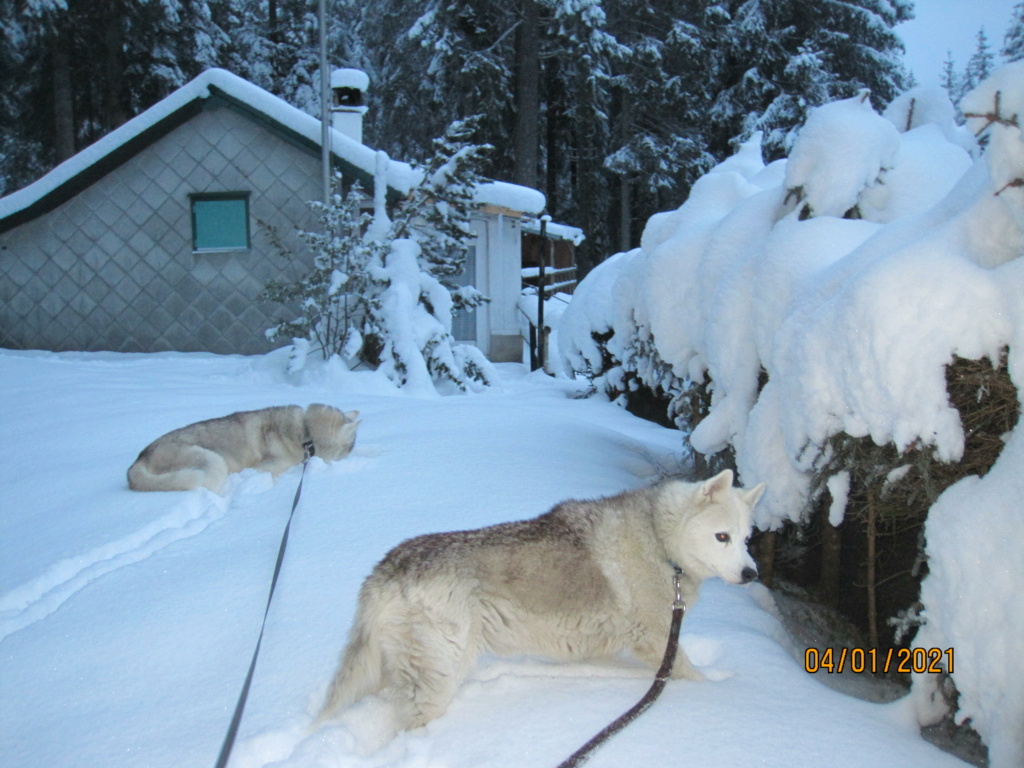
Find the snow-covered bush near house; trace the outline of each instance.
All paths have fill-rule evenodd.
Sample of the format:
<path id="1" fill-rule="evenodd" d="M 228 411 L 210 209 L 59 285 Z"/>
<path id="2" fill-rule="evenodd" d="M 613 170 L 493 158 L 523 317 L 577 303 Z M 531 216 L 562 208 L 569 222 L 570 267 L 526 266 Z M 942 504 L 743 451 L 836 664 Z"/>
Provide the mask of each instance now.
<path id="1" fill-rule="evenodd" d="M 559 349 L 568 370 L 583 372 L 595 379 L 595 384 L 606 391 L 621 388 L 621 381 L 604 381 L 597 377 L 621 373 L 621 367 L 610 366 L 605 355 L 613 355 L 615 360 L 621 362 L 622 349 L 620 340 L 631 335 L 624 330 L 631 321 L 630 308 L 634 303 L 626 278 L 630 261 L 640 250 L 614 255 L 596 266 L 576 288 L 568 308 L 562 310 L 559 320 L 558 329 L 560 341 Z M 619 332 L 611 336 L 617 346 L 606 350 L 600 342 L 601 337 L 612 333 L 616 328 Z M 569 340 L 569 345 L 565 345 L 565 339 Z"/>
<path id="2" fill-rule="evenodd" d="M 364 325 L 363 338 L 379 339 L 379 347 L 374 354 L 380 370 L 392 381 L 419 393 L 434 391 L 435 384 L 450 382 L 461 390 L 478 389 L 496 380 L 496 375 L 490 363 L 479 349 L 472 345 L 454 343 L 451 333 L 452 315 L 452 295 L 432 274 L 420 267 L 420 245 L 411 239 L 397 239 L 391 242 L 390 252 L 382 265 L 372 267 L 375 281 L 384 287 L 372 302 L 371 312 Z"/>
<path id="3" fill-rule="evenodd" d="M 301 315 L 279 323 L 267 331 L 268 338 L 294 338 L 291 371 L 298 369 L 311 347 L 326 359 L 336 355 L 350 365 L 365 364 L 381 370 L 395 383 L 419 390 L 453 387 L 461 391 L 487 386 L 496 378 L 492 366 L 475 346 L 457 343 L 451 333 L 453 311 L 478 307 L 488 299 L 473 287 L 457 286 L 452 280 L 462 273 L 473 233 L 469 219 L 481 186 L 476 167 L 486 146 L 468 144 L 472 121 L 457 121 L 434 145 L 435 153 L 417 173 L 407 196 L 389 212 L 386 197 L 392 162 L 384 151 L 376 152 L 372 215 L 361 211 L 364 194 L 356 184 L 344 194 L 335 191 L 329 203 L 310 202 L 320 221 L 320 230 L 299 232 L 312 254 L 312 268 L 294 281 L 271 281 L 260 298 L 288 305 L 299 304 Z M 281 247 L 275 233 L 271 231 L 272 242 Z"/>
<path id="4" fill-rule="evenodd" d="M 965 443 L 959 413 L 948 402 L 944 369 L 955 358 L 998 360 L 1007 349 L 1009 373 L 1020 394 L 1024 379 L 1024 152 L 1019 121 L 1024 113 L 1024 62 L 1001 68 L 963 102 L 969 130 L 988 134 L 987 149 L 973 161 L 949 108 L 934 92 L 919 90 L 903 95 L 880 117 L 860 96 L 813 109 L 787 160 L 764 167 L 754 141 L 699 180 L 683 207 L 650 219 L 639 251 L 597 278 L 604 283 L 592 293 L 584 279 L 563 318 L 560 342 L 568 363 L 579 372 L 594 371 L 596 330 L 610 350 L 648 334 L 661 365 L 650 367 L 660 377 L 641 382 L 654 389 L 670 375 L 686 382 L 711 381 L 711 410 L 688 437 L 692 450 L 707 454 L 732 448 L 744 483 L 768 481 L 768 492 L 758 511 L 758 527 L 768 529 L 807 515 L 815 472 L 830 458 L 829 438 L 842 434 L 897 448 L 928 450 L 940 461 L 956 462 Z M 1017 550 L 1024 539 L 1024 515 L 1020 514 L 1023 427 L 1016 427 L 991 473 L 956 484 L 940 497 L 925 528 L 930 572 L 922 584 L 923 621 L 918 647 L 955 647 L 958 720 L 970 719 L 989 747 L 993 768 L 1024 764 L 1024 658 L 1016 652 L 1024 632 L 1024 570 Z M 913 694 L 922 722 L 933 719 L 941 703 L 927 678 L 917 681 Z M 609 299 L 620 286 L 636 302 L 628 318 Z M 616 380 L 615 370 L 599 370 L 604 380 Z"/>

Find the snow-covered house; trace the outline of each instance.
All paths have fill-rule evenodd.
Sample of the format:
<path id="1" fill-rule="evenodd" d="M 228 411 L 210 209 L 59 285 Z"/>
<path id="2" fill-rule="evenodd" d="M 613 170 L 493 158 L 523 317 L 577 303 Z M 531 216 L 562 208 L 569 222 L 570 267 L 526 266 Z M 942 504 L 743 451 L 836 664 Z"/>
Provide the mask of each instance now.
<path id="1" fill-rule="evenodd" d="M 59 350 L 194 351 L 253 354 L 271 349 L 263 331 L 280 319 L 281 306 L 255 301 L 269 279 L 296 276 L 302 247 L 295 230 L 316 228 L 306 202 L 322 198 L 320 121 L 228 71 L 211 69 L 25 188 L 0 199 L 0 347 Z M 540 214 L 546 202 L 540 192 L 506 183 L 488 182 L 477 187 L 476 242 L 466 266 L 466 280 L 492 299 L 489 304 L 454 320 L 453 332 L 459 340 L 474 343 L 494 361 L 521 360 L 523 348 L 516 305 L 521 289 L 523 221 Z M 334 84 L 337 117 L 329 134 L 333 162 L 345 177 L 372 189 L 377 152 L 361 143 L 362 108 L 358 92 L 366 83 L 344 77 Z M 407 163 L 390 161 L 386 177 L 390 198 L 406 196 L 416 175 Z M 267 227 L 274 228 L 290 255 L 272 244 Z"/>

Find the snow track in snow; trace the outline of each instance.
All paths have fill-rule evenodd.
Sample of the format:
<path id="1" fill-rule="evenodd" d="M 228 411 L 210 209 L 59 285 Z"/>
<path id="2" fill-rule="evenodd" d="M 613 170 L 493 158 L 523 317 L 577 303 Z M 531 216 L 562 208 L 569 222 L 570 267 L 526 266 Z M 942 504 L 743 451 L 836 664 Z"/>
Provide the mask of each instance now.
<path id="1" fill-rule="evenodd" d="M 59 560 L 48 567 L 38 576 L 0 596 L 0 642 L 10 635 L 51 615 L 76 593 L 100 577 L 143 560 L 173 543 L 200 533 L 225 514 L 230 503 L 230 497 L 222 497 L 203 489 L 190 492 L 165 515 L 132 533 L 75 556 Z"/>

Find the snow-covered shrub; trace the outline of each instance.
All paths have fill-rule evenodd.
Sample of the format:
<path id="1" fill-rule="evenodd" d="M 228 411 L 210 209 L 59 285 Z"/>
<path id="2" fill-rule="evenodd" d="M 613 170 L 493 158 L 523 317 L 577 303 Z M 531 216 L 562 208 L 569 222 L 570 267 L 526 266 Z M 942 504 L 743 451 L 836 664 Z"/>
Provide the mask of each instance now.
<path id="1" fill-rule="evenodd" d="M 948 489 L 932 507 L 926 527 L 929 574 L 922 583 L 923 626 L 915 639 L 916 647 L 955 647 L 956 665 L 952 678 L 957 688 L 956 717 L 959 723 L 968 720 L 989 745 L 989 765 L 995 768 L 1024 765 L 1024 659 L 1019 651 L 1024 631 L 1024 601 L 1021 597 L 1020 541 L 1024 541 L 1024 516 L 1021 512 L 1024 484 L 1024 430 L 1019 419 L 1015 428 L 1004 436 L 1005 445 L 993 468 L 982 477 L 970 475 Z M 960 232 L 970 238 L 973 261 L 986 268 L 1010 296 L 1002 310 L 1009 340 L 1008 369 L 1020 403 L 1024 395 L 1024 191 L 1024 60 L 1000 68 L 961 102 L 970 129 L 987 133 L 989 141 L 978 195 L 965 218 Z M 923 675 L 916 678 L 913 692 L 922 722 L 937 721 L 946 708 L 934 679 Z"/>
<path id="2" fill-rule="evenodd" d="M 460 120 L 435 145 L 435 155 L 419 171 L 420 179 L 408 196 L 389 213 L 385 194 L 389 159 L 385 153 L 377 152 L 373 214 L 360 210 L 365 196 L 358 186 L 334 194 L 330 203 L 310 202 L 320 221 L 321 230 L 299 232 L 313 254 L 312 269 L 295 281 L 271 281 L 260 298 L 299 306 L 301 314 L 266 331 L 269 338 L 303 339 L 326 359 L 337 354 L 348 364 L 364 363 L 383 370 L 397 385 L 424 390 L 443 382 L 462 390 L 486 386 L 496 380 L 494 369 L 477 347 L 457 343 L 451 333 L 453 311 L 476 307 L 488 299 L 471 287 L 457 287 L 452 280 L 463 269 L 472 233 L 470 222 L 474 190 L 480 179 L 474 168 L 484 147 L 465 143 L 472 124 Z"/>
<path id="3" fill-rule="evenodd" d="M 820 216 L 862 218 L 857 206 L 865 192 L 883 183 L 883 175 L 895 165 L 895 156 L 901 144 L 898 131 L 892 123 L 876 113 L 870 104 L 868 91 L 864 90 L 854 97 L 822 106 L 811 111 L 788 158 L 785 184 L 788 196 L 794 197 L 802 219 Z"/>
<path id="4" fill-rule="evenodd" d="M 318 201 L 310 202 L 309 206 L 316 214 L 320 225 L 318 231 L 300 231 L 300 235 L 313 255 L 311 269 L 294 281 L 270 280 L 259 299 L 298 307 L 299 314 L 291 319 L 281 321 L 265 332 L 269 340 L 286 339 L 305 340 L 304 348 L 320 352 L 324 359 L 337 355 L 352 359 L 362 345 L 359 328 L 366 311 L 366 298 L 376 290 L 371 281 L 369 266 L 381 260 L 384 244 L 379 240 L 363 237 L 371 216 L 360 211 L 364 193 L 355 185 L 346 196 L 336 192 L 330 206 Z M 269 227 L 266 232 L 272 244 L 291 264 L 295 258 L 285 250 L 276 231 Z"/>
<path id="5" fill-rule="evenodd" d="M 909 506 L 911 491 L 924 495 L 926 576 L 922 582 L 917 647 L 954 647 L 959 720 L 969 719 L 990 747 L 991 765 L 1006 768 L 1024 763 L 1024 658 L 1015 652 L 1024 633 L 1024 567 L 1017 551 L 1024 536 L 1020 499 L 1024 497 L 1024 430 L 1015 421 L 988 474 L 938 480 L 935 469 L 964 460 L 970 399 L 950 398 L 962 365 L 976 365 L 1012 382 L 1019 406 L 1024 378 L 1024 146 L 1020 129 L 1024 102 L 1024 62 L 1000 69 L 962 103 L 970 130 L 987 134 L 985 153 L 968 143 L 935 93 L 918 92 L 895 101 L 883 118 L 860 96 L 812 110 L 787 159 L 765 167 L 755 140 L 700 179 L 680 209 L 650 218 L 640 247 L 589 291 L 584 279 L 573 303 L 598 295 L 604 310 L 571 306 L 563 316 L 562 349 L 574 369 L 595 373 L 594 360 L 613 363 L 598 374 L 609 381 L 641 339 L 650 341 L 650 358 L 667 367 L 682 391 L 706 382 L 712 397 L 705 417 L 682 424 L 691 449 L 706 456 L 732 449 L 743 483 L 768 483 L 756 523 L 763 531 L 806 522 L 812 513 L 861 526 L 873 504 L 876 522 Z M 923 723 L 940 711 L 934 678 L 924 676 L 913 689 Z M 655 366 L 629 365 L 648 387 L 664 379 Z M 981 391 L 974 403 L 989 402 Z"/>

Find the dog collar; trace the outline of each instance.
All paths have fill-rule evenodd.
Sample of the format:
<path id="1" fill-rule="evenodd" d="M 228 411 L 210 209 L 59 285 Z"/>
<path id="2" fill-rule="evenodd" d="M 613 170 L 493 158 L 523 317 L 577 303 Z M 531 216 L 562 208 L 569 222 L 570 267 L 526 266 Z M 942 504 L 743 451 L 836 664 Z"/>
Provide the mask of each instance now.
<path id="1" fill-rule="evenodd" d="M 315 456 L 315 446 L 312 439 L 307 439 L 303 444 L 304 452 L 307 459 Z"/>

